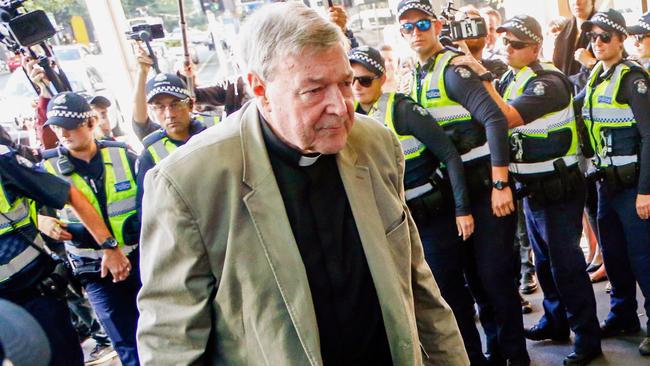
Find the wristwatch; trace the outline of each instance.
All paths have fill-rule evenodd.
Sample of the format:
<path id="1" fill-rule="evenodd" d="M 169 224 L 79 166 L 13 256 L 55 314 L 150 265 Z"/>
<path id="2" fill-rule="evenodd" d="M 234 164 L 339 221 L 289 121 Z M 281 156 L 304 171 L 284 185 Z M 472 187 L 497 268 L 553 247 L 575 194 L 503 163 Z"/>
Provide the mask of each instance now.
<path id="1" fill-rule="evenodd" d="M 493 182 L 493 187 L 499 191 L 504 189 L 509 186 L 509 183 L 506 181 L 498 180 Z"/>
<path id="2" fill-rule="evenodd" d="M 103 249 L 113 249 L 118 247 L 118 243 L 115 238 L 111 237 L 108 237 L 104 242 L 100 244 L 100 247 Z"/>
<path id="3" fill-rule="evenodd" d="M 494 80 L 497 77 L 490 71 L 488 71 L 484 73 L 478 76 L 481 81 L 486 81 L 490 82 Z"/>

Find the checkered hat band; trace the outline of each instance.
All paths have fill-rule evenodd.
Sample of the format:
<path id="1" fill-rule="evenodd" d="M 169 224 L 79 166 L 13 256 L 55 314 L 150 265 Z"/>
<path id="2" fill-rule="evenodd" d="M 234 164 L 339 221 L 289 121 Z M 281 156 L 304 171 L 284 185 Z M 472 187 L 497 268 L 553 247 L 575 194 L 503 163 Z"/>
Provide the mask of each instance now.
<path id="1" fill-rule="evenodd" d="M 90 117 L 94 115 L 92 111 L 81 112 L 77 112 L 64 110 L 52 110 L 46 113 L 48 118 L 57 117 L 61 117 L 79 119 L 85 119 Z"/>
<path id="2" fill-rule="evenodd" d="M 435 14 L 432 7 L 429 5 L 424 4 L 416 2 L 412 2 L 407 4 L 399 10 L 399 13 L 402 14 L 408 10 L 414 9 L 418 10 L 423 11 L 428 14 L 433 15 Z"/>
<path id="3" fill-rule="evenodd" d="M 354 53 L 354 54 L 350 56 L 351 61 L 356 61 L 364 64 L 368 64 L 370 65 L 381 72 L 382 74 L 385 73 L 385 68 L 379 63 L 373 59 L 364 54 L 360 53 Z"/>
<path id="4" fill-rule="evenodd" d="M 643 21 L 640 21 L 639 24 L 639 26 L 645 29 L 650 31 L 650 24 L 647 23 Z"/>
<path id="5" fill-rule="evenodd" d="M 517 19 L 513 19 L 512 24 L 513 27 L 519 30 L 525 34 L 530 38 L 535 41 L 535 42 L 540 43 L 542 42 L 542 38 L 537 35 L 525 26 L 522 22 Z"/>
<path id="6" fill-rule="evenodd" d="M 596 15 L 590 20 L 593 24 L 594 23 L 598 22 L 606 24 L 612 28 L 626 35 L 628 35 L 627 29 L 623 26 L 602 15 Z"/>
<path id="7" fill-rule="evenodd" d="M 177 93 L 185 95 L 189 97 L 189 92 L 187 89 L 179 87 L 166 85 L 165 86 L 157 87 L 151 90 L 147 95 L 147 100 L 158 94 L 171 93 Z"/>

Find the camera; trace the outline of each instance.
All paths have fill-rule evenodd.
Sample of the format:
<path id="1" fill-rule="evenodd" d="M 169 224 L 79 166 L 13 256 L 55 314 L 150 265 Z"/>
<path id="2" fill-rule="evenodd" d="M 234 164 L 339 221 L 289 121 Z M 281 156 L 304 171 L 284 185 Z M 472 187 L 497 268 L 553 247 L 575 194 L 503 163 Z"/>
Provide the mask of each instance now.
<path id="1" fill-rule="evenodd" d="M 8 23 L 9 29 L 13 37 L 18 44 L 23 47 L 29 47 L 41 43 L 55 35 L 56 31 L 45 12 L 41 10 L 38 10 L 20 15 L 12 19 Z"/>
<path id="2" fill-rule="evenodd" d="M 162 24 L 139 24 L 133 26 L 130 32 L 127 32 L 127 39 L 146 42 L 151 40 L 156 39 L 164 38 L 164 29 Z"/>
<path id="3" fill-rule="evenodd" d="M 458 21 L 454 20 L 454 15 L 458 10 L 454 8 L 454 2 L 450 0 L 441 12 L 441 16 L 444 20 L 442 30 L 440 34 L 440 39 L 443 44 L 451 44 L 456 41 L 481 38 L 487 36 L 487 26 L 485 20 L 481 17 L 474 17 L 468 18 Z"/>

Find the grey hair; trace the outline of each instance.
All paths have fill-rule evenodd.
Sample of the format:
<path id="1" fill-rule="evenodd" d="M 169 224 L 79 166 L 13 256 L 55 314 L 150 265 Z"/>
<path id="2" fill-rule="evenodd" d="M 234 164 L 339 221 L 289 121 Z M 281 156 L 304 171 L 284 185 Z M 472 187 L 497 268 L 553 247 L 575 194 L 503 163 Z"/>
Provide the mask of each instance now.
<path id="1" fill-rule="evenodd" d="M 244 73 L 253 72 L 266 81 L 270 81 L 273 75 L 273 69 L 283 59 L 308 52 L 317 52 L 326 50 L 340 44 L 346 51 L 349 47 L 349 42 L 339 27 L 300 2 L 286 2 L 265 5 L 248 18 L 240 30 L 240 39 L 237 51 L 240 66 Z"/>

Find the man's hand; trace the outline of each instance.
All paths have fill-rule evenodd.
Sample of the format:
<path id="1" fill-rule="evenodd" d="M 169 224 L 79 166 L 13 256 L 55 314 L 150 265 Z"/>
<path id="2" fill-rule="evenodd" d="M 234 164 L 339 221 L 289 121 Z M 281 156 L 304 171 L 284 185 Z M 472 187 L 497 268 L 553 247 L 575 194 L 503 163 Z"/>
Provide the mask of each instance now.
<path id="1" fill-rule="evenodd" d="M 470 54 L 467 55 L 459 56 L 452 59 L 451 62 L 452 65 L 463 66 L 467 67 L 473 71 L 478 75 L 482 75 L 488 71 L 483 65 Z"/>
<path id="2" fill-rule="evenodd" d="M 119 248 L 115 248 L 111 249 L 103 249 L 103 255 L 101 265 L 101 277 L 104 278 L 110 272 L 113 278 L 113 282 L 117 282 L 125 280 L 128 276 L 131 269 L 131 265 L 129 261 Z"/>
<path id="3" fill-rule="evenodd" d="M 597 59 L 593 56 L 591 52 L 583 48 L 580 48 L 575 51 L 574 55 L 574 59 L 580 63 L 584 66 L 590 69 L 597 63 Z"/>
<path id="4" fill-rule="evenodd" d="M 53 217 L 46 216 L 42 215 L 38 215 L 38 229 L 43 233 L 49 237 L 57 241 L 72 240 L 72 235 L 67 231 L 63 228 L 67 228 L 67 224 Z"/>
<path id="5" fill-rule="evenodd" d="M 145 75 L 147 75 L 153 64 L 153 60 L 147 52 L 142 46 L 141 44 L 138 44 L 138 52 L 137 61 L 139 65 L 139 71 Z"/>
<path id="6" fill-rule="evenodd" d="M 474 220 L 472 215 L 458 216 L 456 218 L 456 223 L 458 231 L 458 235 L 463 237 L 462 238 L 464 242 L 470 237 L 474 230 Z"/>
<path id="7" fill-rule="evenodd" d="M 39 64 L 38 66 L 37 60 L 30 58 L 26 57 L 23 61 L 23 65 L 31 81 L 39 87 L 40 91 L 40 96 L 47 98 L 51 98 L 52 96 L 50 93 L 49 88 L 50 82 L 45 73 L 45 71 Z"/>
<path id="8" fill-rule="evenodd" d="M 330 21 L 331 21 L 341 28 L 342 31 L 345 32 L 347 28 L 347 14 L 343 7 L 339 5 L 335 5 L 328 8 L 328 13 Z"/>
<path id="9" fill-rule="evenodd" d="M 647 220 L 650 216 L 650 194 L 639 194 L 637 195 L 636 204 L 636 208 L 638 216 L 643 220 Z"/>
<path id="10" fill-rule="evenodd" d="M 493 213 L 498 217 L 504 217 L 514 212 L 515 208 L 512 191 L 511 191 L 510 187 L 505 187 L 504 189 L 498 190 L 495 188 L 492 189 L 492 195 L 491 200 Z"/>

